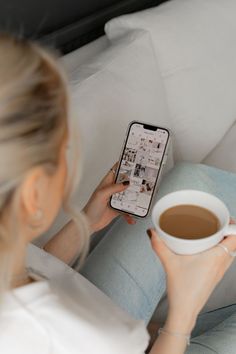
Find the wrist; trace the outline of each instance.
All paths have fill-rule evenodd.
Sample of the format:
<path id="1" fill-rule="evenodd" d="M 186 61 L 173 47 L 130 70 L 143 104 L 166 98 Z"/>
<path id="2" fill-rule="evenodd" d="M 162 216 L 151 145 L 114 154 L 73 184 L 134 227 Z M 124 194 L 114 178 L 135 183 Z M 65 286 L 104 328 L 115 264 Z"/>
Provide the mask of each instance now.
<path id="1" fill-rule="evenodd" d="M 89 216 L 88 215 L 86 208 L 85 206 L 82 211 L 85 216 L 89 227 L 90 232 L 90 236 L 91 235 L 97 231 L 95 226 L 92 222 Z"/>
<path id="2" fill-rule="evenodd" d="M 169 312 L 164 328 L 169 331 L 182 333 L 188 335 L 190 335 L 195 325 L 196 321 L 196 317 L 192 314 L 180 311 L 177 313 L 173 312 Z"/>
<path id="3" fill-rule="evenodd" d="M 173 339 L 178 339 L 178 342 L 184 342 L 185 345 L 190 345 L 191 335 L 189 334 L 174 332 L 169 331 L 164 328 L 160 328 L 158 332 L 158 336 L 162 335 L 168 336 Z"/>

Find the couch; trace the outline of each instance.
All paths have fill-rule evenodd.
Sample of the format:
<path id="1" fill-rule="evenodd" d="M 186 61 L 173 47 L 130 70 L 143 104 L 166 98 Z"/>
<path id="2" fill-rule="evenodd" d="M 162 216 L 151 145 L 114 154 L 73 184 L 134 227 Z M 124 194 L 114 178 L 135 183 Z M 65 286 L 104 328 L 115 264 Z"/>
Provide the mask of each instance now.
<path id="1" fill-rule="evenodd" d="M 236 173 L 236 159 L 234 155 L 236 147 L 236 24 L 234 16 L 236 9 L 235 0 L 173 0 L 154 8 L 113 19 L 107 23 L 105 29 L 106 35 L 94 43 L 93 50 L 87 48 L 69 54 L 61 58 L 61 64 L 68 73 L 72 98 L 71 125 L 74 131 L 79 131 L 82 143 L 83 161 L 82 187 L 74 196 L 75 203 L 82 208 L 91 193 L 101 178 L 118 158 L 127 125 L 133 119 L 151 122 L 170 128 L 173 134 L 173 139 L 166 168 L 166 172 L 178 161 L 188 161 L 207 164 Z M 233 281 L 236 267 L 232 266 L 207 308 L 209 310 L 220 305 L 220 298 Z M 68 220 L 62 211 L 52 229 L 36 243 L 41 246 Z M 165 317 L 166 303 L 164 299 L 156 315 L 158 319 Z"/>

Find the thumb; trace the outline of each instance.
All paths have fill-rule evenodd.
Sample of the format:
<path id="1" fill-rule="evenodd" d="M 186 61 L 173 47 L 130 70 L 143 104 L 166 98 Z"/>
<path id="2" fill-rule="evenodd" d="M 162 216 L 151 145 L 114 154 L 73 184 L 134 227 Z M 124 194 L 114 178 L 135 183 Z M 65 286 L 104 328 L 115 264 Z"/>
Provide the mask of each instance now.
<path id="1" fill-rule="evenodd" d="M 154 251 L 157 254 L 164 266 L 168 263 L 168 259 L 173 256 L 174 253 L 169 249 L 165 243 L 160 237 L 154 229 L 149 229 L 148 232 L 148 234 L 151 240 L 151 244 Z"/>

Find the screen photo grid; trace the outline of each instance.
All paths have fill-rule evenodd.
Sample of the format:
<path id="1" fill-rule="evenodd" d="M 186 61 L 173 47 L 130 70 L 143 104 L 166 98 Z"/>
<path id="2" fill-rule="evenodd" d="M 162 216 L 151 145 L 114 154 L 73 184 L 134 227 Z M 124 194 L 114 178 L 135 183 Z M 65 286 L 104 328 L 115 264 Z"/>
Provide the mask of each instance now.
<path id="1" fill-rule="evenodd" d="M 133 129 L 130 133 L 122 159 L 119 174 L 117 179 L 117 183 L 121 183 L 125 181 L 130 181 L 130 186 L 123 192 L 115 194 L 112 199 L 115 203 L 114 204 L 128 211 L 141 214 L 145 214 L 149 205 L 155 185 L 155 183 L 158 173 L 165 145 L 160 138 L 157 132 L 145 133 L 145 131 L 140 129 L 136 131 Z"/>

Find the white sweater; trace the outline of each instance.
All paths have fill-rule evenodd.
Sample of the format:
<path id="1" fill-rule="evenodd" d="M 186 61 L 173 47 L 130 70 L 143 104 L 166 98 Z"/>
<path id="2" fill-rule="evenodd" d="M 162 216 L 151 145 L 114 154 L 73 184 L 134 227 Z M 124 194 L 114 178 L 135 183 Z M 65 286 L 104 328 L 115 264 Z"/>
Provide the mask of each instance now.
<path id="1" fill-rule="evenodd" d="M 28 264 L 33 268 L 35 273 L 39 273 L 48 280 L 44 279 L 7 293 L 4 298 L 0 313 L 0 353 L 9 354 L 90 354 L 94 353 L 105 354 L 143 354 L 148 344 L 148 335 L 143 322 L 133 320 L 98 289 L 79 274 L 60 261 L 34 246 L 30 245 L 29 249 Z"/>

